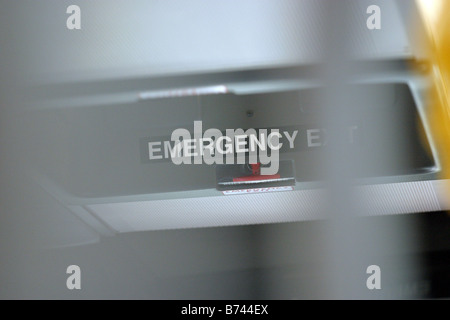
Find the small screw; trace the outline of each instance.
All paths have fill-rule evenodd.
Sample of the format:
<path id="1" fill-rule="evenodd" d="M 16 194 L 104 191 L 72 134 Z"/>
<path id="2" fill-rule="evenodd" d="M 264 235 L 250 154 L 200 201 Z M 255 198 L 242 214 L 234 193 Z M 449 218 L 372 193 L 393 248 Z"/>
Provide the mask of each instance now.
<path id="1" fill-rule="evenodd" d="M 246 113 L 247 117 L 253 117 L 254 113 L 253 110 L 248 110 Z"/>

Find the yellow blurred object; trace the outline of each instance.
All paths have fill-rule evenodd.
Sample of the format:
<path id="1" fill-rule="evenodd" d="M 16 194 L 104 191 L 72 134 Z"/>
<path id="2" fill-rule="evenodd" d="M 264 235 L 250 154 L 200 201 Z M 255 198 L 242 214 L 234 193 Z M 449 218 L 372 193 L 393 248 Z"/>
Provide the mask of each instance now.
<path id="1" fill-rule="evenodd" d="M 435 142 L 442 168 L 442 178 L 450 180 L 450 90 L 450 0 L 418 0 L 417 2 L 426 26 L 429 37 L 430 57 L 432 82 L 432 87 L 429 93 L 429 98 L 430 104 L 428 110 L 428 117 L 432 134 Z"/>

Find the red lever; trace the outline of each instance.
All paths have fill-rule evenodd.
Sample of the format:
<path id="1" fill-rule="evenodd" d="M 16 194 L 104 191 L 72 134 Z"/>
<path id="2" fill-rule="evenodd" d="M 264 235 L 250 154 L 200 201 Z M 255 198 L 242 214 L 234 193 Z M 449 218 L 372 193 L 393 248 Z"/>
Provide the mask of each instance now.
<path id="1" fill-rule="evenodd" d="M 260 165 L 262 164 L 258 163 L 255 163 L 257 164 L 250 164 L 252 170 L 252 174 L 255 175 L 260 175 Z"/>

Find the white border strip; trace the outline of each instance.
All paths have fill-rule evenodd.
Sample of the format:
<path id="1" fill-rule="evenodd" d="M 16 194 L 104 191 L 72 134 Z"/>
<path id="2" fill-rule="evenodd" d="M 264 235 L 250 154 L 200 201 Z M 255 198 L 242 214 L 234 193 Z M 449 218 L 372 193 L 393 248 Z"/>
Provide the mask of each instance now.
<path id="1" fill-rule="evenodd" d="M 325 218 L 323 205 L 326 204 L 324 190 L 320 189 L 313 190 L 294 190 L 290 192 L 269 192 L 265 193 L 249 192 L 232 196 L 221 196 L 181 199 L 172 199 L 153 201 L 140 201 L 116 203 L 110 203 L 86 205 L 86 209 L 112 229 L 122 232 L 205 227 L 290 222 L 317 220 Z M 441 196 L 448 191 L 448 185 L 440 181 L 420 181 L 361 186 L 354 189 L 354 201 L 359 205 L 361 216 L 386 215 L 438 211 L 446 209 Z"/>

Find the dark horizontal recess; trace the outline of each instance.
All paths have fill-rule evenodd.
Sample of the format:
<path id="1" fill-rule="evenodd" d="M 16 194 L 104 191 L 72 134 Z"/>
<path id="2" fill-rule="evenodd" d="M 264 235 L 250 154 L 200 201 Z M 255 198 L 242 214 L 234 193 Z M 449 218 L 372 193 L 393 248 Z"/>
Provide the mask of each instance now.
<path id="1" fill-rule="evenodd" d="M 211 189 L 216 188 L 215 165 L 199 164 L 189 164 L 175 165 L 169 161 L 146 163 L 142 159 L 149 154 L 142 137 L 151 138 L 150 132 L 157 131 L 156 136 L 170 137 L 173 129 L 163 128 L 175 115 L 180 122 L 184 117 L 194 117 L 197 109 L 196 100 L 180 98 L 175 100 L 165 100 L 164 104 L 148 105 L 122 105 L 46 110 L 30 119 L 33 124 L 30 130 L 30 160 L 36 156 L 34 164 L 65 190 L 74 195 L 82 197 L 109 197 L 190 190 Z M 368 91 L 368 99 L 356 100 L 350 107 L 353 111 L 348 120 L 348 125 L 358 125 L 358 130 L 354 132 L 354 144 L 350 151 L 357 161 L 354 169 L 356 177 L 402 176 L 428 172 L 435 165 L 428 151 L 429 145 L 423 143 L 420 135 L 423 130 L 411 92 L 407 84 L 378 84 L 374 85 L 357 85 L 350 88 L 348 92 L 362 93 L 366 87 L 375 88 Z M 208 108 L 214 115 L 216 111 L 221 116 L 209 118 L 202 130 L 212 127 L 220 128 L 223 117 L 228 117 L 228 124 L 232 124 L 235 118 L 238 124 L 236 129 L 249 122 L 255 128 L 265 127 L 298 130 L 295 149 L 281 151 L 280 160 L 293 160 L 296 182 L 319 181 L 327 178 L 320 163 L 327 154 L 322 152 L 328 147 L 308 147 L 307 128 L 321 128 L 319 114 L 311 111 L 305 115 L 299 95 L 320 95 L 319 89 L 304 89 L 304 90 L 236 96 L 231 100 L 220 100 L 227 97 L 215 96 Z M 377 101 L 386 90 L 396 93 L 382 105 L 378 105 Z M 246 113 L 251 106 L 256 114 L 249 121 Z M 244 119 L 236 118 L 235 110 Z M 291 126 L 287 127 L 286 121 L 292 121 Z M 281 127 L 278 118 L 285 122 Z M 193 120 L 185 120 L 192 125 Z M 323 142 L 322 137 L 316 141 Z"/>

